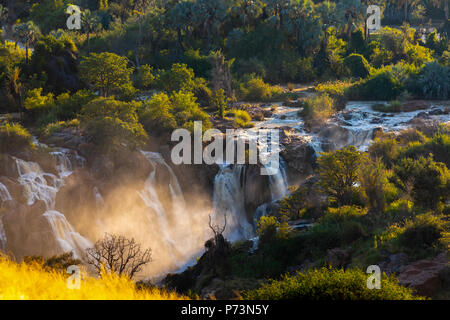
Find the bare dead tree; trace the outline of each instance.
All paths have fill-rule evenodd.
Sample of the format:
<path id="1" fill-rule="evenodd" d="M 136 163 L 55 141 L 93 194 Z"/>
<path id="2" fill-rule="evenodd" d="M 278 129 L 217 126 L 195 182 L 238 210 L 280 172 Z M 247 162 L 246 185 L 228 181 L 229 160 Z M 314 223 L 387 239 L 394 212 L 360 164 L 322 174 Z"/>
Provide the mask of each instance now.
<path id="1" fill-rule="evenodd" d="M 129 239 L 120 235 L 109 234 L 107 233 L 104 238 L 97 241 L 92 248 L 86 249 L 87 262 L 94 267 L 98 274 L 100 274 L 103 267 L 110 272 L 114 272 L 120 275 L 126 275 L 131 278 L 138 272 L 142 270 L 143 266 L 151 261 L 151 250 L 150 248 L 143 250 L 140 244 L 136 242 L 134 238 Z"/>
<path id="2" fill-rule="evenodd" d="M 212 219 L 210 214 L 209 219 L 209 226 L 212 231 L 214 235 L 212 238 L 205 242 L 205 247 L 207 251 L 203 257 L 206 263 L 205 265 L 207 269 L 216 275 L 225 275 L 229 273 L 231 269 L 229 258 L 230 252 L 230 245 L 223 235 L 224 230 L 225 231 L 227 223 L 227 218 L 225 214 L 224 218 L 224 222 L 223 227 L 212 223 Z"/>

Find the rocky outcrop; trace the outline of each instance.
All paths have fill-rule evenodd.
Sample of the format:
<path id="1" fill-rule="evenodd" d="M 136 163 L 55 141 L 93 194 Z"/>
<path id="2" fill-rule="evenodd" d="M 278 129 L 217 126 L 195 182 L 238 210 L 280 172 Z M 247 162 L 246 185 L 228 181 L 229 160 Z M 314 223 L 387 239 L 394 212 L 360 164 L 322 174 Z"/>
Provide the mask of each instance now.
<path id="1" fill-rule="evenodd" d="M 285 160 L 289 167 L 297 171 L 301 175 L 310 175 L 313 171 L 314 166 L 315 168 L 316 156 L 315 151 L 312 147 L 303 137 L 293 134 L 293 129 L 283 129 L 282 132 L 280 141 L 283 146 L 281 153 L 282 158 Z"/>
<path id="2" fill-rule="evenodd" d="M 399 282 L 402 285 L 408 287 L 414 287 L 419 295 L 432 296 L 442 287 L 442 280 L 440 277 L 440 272 L 449 266 L 449 261 L 445 252 L 436 257 L 435 259 L 425 259 L 414 262 L 404 267 L 398 276 Z"/>
<path id="3" fill-rule="evenodd" d="M 261 168 L 257 165 L 249 165 L 246 170 L 244 179 L 243 183 L 244 189 L 245 209 L 248 215 L 247 217 L 249 222 L 253 222 L 253 215 L 255 211 L 259 206 L 272 200 L 269 185 L 269 176 L 260 174 Z"/>

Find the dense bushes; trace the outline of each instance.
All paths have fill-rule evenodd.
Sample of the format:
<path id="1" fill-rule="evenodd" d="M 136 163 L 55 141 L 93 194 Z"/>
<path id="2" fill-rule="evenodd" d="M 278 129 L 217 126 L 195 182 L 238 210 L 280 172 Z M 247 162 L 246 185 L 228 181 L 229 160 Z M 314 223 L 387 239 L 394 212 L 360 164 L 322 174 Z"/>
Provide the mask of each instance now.
<path id="1" fill-rule="evenodd" d="M 362 55 L 358 54 L 352 54 L 350 55 L 344 59 L 344 65 L 348 68 L 349 68 L 353 77 L 361 78 L 365 78 L 369 75 L 370 71 L 370 66 L 366 59 Z"/>
<path id="2" fill-rule="evenodd" d="M 264 82 L 262 78 L 258 77 L 251 76 L 245 81 L 240 86 L 240 95 L 241 99 L 251 101 L 269 101 L 278 97 L 282 94 L 282 90 L 278 87 L 274 87 Z"/>
<path id="3" fill-rule="evenodd" d="M 396 300 L 421 299 L 418 297 L 414 296 L 412 290 L 400 286 L 395 278 L 384 275 L 382 277 L 380 289 L 374 290 L 368 289 L 367 284 L 368 275 L 361 270 L 357 269 L 348 270 L 338 269 L 329 269 L 324 268 L 307 271 L 303 273 L 299 273 L 293 276 L 285 275 L 278 281 L 273 280 L 258 289 L 252 291 L 246 292 L 244 296 L 246 299 L 269 300 L 291 299 L 320 300 Z"/>
<path id="4" fill-rule="evenodd" d="M 325 93 L 321 95 L 316 97 L 306 99 L 302 101 L 303 110 L 301 110 L 300 115 L 304 118 L 305 124 L 311 127 L 317 127 L 323 125 L 336 111 L 334 107 L 334 100 L 327 94 Z"/>
<path id="5" fill-rule="evenodd" d="M 400 160 L 399 164 L 394 167 L 394 171 L 398 179 L 396 181 L 397 185 L 403 190 L 407 192 L 411 192 L 412 196 L 417 203 L 427 208 L 435 209 L 441 200 L 449 199 L 450 193 L 450 173 L 447 168 L 443 163 L 438 163 L 434 162 L 432 157 L 421 157 L 417 160 L 407 158 Z"/>
<path id="6" fill-rule="evenodd" d="M 100 150 L 104 152 L 108 152 L 124 148 L 135 149 L 143 145 L 147 138 L 147 134 L 142 126 L 139 122 L 136 110 L 140 107 L 140 103 L 134 102 L 129 103 L 116 100 L 112 98 L 98 98 L 85 105 L 80 114 L 80 121 L 82 127 Z"/>
<path id="7" fill-rule="evenodd" d="M 15 153 L 23 150 L 24 149 L 29 149 L 33 147 L 31 136 L 29 132 L 23 127 L 19 124 L 3 123 L 5 124 L 0 124 L 0 153 Z"/>
<path id="8" fill-rule="evenodd" d="M 189 129 L 193 129 L 193 121 L 201 121 L 204 131 L 212 126 L 208 114 L 201 110 L 192 92 L 178 92 L 173 92 L 170 96 L 165 93 L 160 93 L 153 95 L 151 99 L 145 102 L 138 110 L 140 122 L 143 124 L 145 129 L 150 133 L 159 134 L 165 131 L 181 127 Z"/>

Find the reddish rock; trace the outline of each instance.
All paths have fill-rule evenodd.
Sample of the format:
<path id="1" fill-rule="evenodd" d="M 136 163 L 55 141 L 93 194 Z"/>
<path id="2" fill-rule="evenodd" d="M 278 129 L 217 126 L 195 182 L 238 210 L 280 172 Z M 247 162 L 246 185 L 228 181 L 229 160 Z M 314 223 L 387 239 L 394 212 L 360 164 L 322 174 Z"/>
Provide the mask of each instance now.
<path id="1" fill-rule="evenodd" d="M 433 260 L 426 259 L 417 261 L 404 267 L 398 277 L 400 284 L 407 287 L 414 287 L 419 295 L 431 296 L 442 286 L 442 281 L 439 276 L 439 274 L 449 263 L 446 253 L 442 253 Z"/>

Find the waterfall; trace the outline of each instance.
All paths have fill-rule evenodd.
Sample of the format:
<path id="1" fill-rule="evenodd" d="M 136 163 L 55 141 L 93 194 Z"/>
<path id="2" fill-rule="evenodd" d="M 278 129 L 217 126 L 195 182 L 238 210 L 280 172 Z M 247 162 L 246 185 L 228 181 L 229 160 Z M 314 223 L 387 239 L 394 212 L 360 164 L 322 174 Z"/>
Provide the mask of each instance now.
<path id="1" fill-rule="evenodd" d="M 248 222 L 245 210 L 244 187 L 243 183 L 245 172 L 245 165 L 229 165 L 222 165 L 214 180 L 213 211 L 212 218 L 215 224 L 222 225 L 224 221 L 225 214 L 227 218 L 227 227 L 225 231 L 225 235 L 229 240 L 234 241 L 242 239 L 247 239 L 253 235 L 253 227 Z"/>
<path id="2" fill-rule="evenodd" d="M 2 202 L 10 200 L 12 200 L 12 198 L 6 186 L 0 182 L 0 199 Z"/>
<path id="3" fill-rule="evenodd" d="M 172 169 L 166 162 L 160 153 L 153 152 L 141 151 L 151 165 L 152 169 L 145 183 L 144 189 L 138 193 L 148 208 L 145 214 L 147 219 L 147 223 L 154 237 L 153 241 L 157 241 L 159 248 L 169 259 L 169 268 L 181 268 L 193 255 L 197 254 L 203 243 L 204 239 L 199 237 L 199 233 L 193 229 L 206 228 L 198 220 L 194 215 L 190 214 L 186 207 L 184 197 L 178 180 Z M 163 199 L 159 198 L 164 194 L 158 191 L 159 185 L 156 178 L 157 171 L 162 169 L 166 170 L 169 175 L 167 198 L 171 204 L 170 208 L 165 208 Z M 163 254 L 158 252 L 156 255 Z"/>
<path id="4" fill-rule="evenodd" d="M 0 251 L 6 251 L 6 241 L 7 241 L 3 223 L 3 218 L 0 214 Z M 6 186 L 0 182 L 0 204 L 5 201 L 13 200 Z"/>
<path id="5" fill-rule="evenodd" d="M 288 192 L 288 181 L 286 171 L 286 164 L 284 160 L 283 160 L 280 155 L 279 160 L 279 168 L 275 175 L 269 175 L 269 186 L 271 194 L 272 201 L 280 200 L 286 196 Z"/>
<path id="6" fill-rule="evenodd" d="M 56 194 L 64 184 L 64 179 L 72 173 L 72 164 L 68 156 L 68 150 L 62 149 L 51 153 L 56 159 L 56 168 L 58 175 L 43 172 L 42 168 L 36 162 L 28 162 L 21 159 L 15 158 L 19 175 L 18 182 L 23 186 L 28 205 L 32 205 L 39 200 L 45 202 L 46 210 L 43 214 L 51 226 L 53 234 L 59 245 L 61 252 L 73 251 L 75 258 L 81 258 L 85 249 L 91 246 L 90 241 L 78 234 L 74 229 L 63 214 L 54 210 Z"/>

